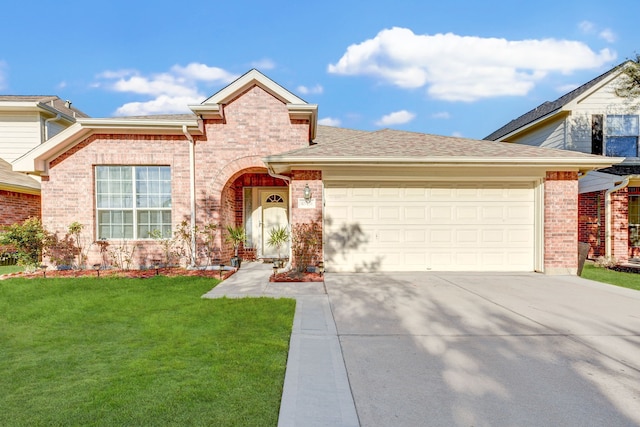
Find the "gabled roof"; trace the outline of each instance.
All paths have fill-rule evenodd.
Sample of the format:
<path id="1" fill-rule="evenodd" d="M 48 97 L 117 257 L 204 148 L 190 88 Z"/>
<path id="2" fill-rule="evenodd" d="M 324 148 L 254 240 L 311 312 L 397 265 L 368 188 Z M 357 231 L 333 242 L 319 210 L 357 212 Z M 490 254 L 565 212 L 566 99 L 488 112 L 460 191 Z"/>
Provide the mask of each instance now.
<path id="1" fill-rule="evenodd" d="M 40 194 L 40 183 L 27 175 L 13 171 L 10 164 L 4 160 L 0 159 L 0 189 L 10 191 L 32 194 Z"/>
<path id="2" fill-rule="evenodd" d="M 540 165 L 570 167 L 585 170 L 604 167 L 621 162 L 623 158 L 612 158 L 562 150 L 470 139 L 385 129 L 374 132 L 358 132 L 352 133 L 332 142 L 326 141 L 321 144 L 266 157 L 263 162 L 272 165 L 305 164 L 343 164 L 347 165 L 384 164 L 408 165 L 413 164 L 446 164 L 458 166 L 471 164 L 496 166 L 503 165 Z"/>
<path id="3" fill-rule="evenodd" d="M 603 74 L 595 78 L 570 92 L 551 102 L 547 101 L 528 112 L 513 120 L 484 138 L 486 140 L 496 141 L 522 128 L 560 112 L 568 104 L 586 94 L 596 89 L 603 82 L 614 78 L 620 71 L 622 67 L 632 61 L 625 61 Z"/>
<path id="4" fill-rule="evenodd" d="M 40 110 L 55 114 L 59 113 L 72 122 L 75 118 L 87 118 L 89 116 L 80 110 L 72 106 L 71 102 L 62 100 L 58 96 L 44 95 L 0 95 L 0 110 Z"/>
<path id="5" fill-rule="evenodd" d="M 252 69 L 198 105 L 190 105 L 189 108 L 196 114 L 203 118 L 224 119 L 224 106 L 245 91 L 254 86 L 258 86 L 285 104 L 292 119 L 308 119 L 310 122 L 310 132 L 309 139 L 312 140 L 316 137 L 317 115 L 318 105 L 308 103 L 266 76 L 256 69 Z"/>

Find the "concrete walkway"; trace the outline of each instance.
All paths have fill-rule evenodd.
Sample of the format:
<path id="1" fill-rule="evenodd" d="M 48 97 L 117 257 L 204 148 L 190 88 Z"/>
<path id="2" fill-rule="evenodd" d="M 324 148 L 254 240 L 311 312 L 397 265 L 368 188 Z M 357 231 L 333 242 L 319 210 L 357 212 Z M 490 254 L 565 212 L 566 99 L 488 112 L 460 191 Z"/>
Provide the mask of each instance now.
<path id="1" fill-rule="evenodd" d="M 272 272 L 271 264 L 253 263 L 245 263 L 239 271 L 203 296 L 203 298 L 284 297 L 293 298 L 297 301 L 288 357 L 278 426 L 359 426 L 358 420 L 332 312 L 324 283 L 313 282 L 299 283 L 269 283 L 269 276 Z"/>

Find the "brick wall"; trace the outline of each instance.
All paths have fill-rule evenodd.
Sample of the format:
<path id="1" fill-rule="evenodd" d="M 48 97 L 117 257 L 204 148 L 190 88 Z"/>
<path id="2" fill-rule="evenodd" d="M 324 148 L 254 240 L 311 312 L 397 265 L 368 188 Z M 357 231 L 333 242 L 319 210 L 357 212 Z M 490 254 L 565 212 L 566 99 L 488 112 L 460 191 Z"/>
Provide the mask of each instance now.
<path id="1" fill-rule="evenodd" d="M 576 274 L 578 262 L 578 184 L 576 172 L 547 172 L 544 189 L 544 237 L 545 241 L 544 256 L 545 274 Z"/>
<path id="2" fill-rule="evenodd" d="M 40 195 L 35 195 L 3 190 L 0 190 L 0 226 L 22 222 L 30 217 L 41 217 L 41 199 Z"/>
<path id="3" fill-rule="evenodd" d="M 299 224 L 310 224 L 315 222 L 318 226 L 316 239 L 320 243 L 315 255 L 316 261 L 322 261 L 323 251 L 322 245 L 323 223 L 322 218 L 323 196 L 322 171 L 306 171 L 294 170 L 292 173 L 291 190 L 292 206 L 291 221 L 292 229 Z M 304 189 L 307 184 L 310 188 L 313 202 L 314 200 L 316 205 L 312 208 L 305 207 L 304 203 L 299 200 L 304 198 Z M 295 267 L 295 259 L 293 263 Z"/>
<path id="4" fill-rule="evenodd" d="M 307 146 L 309 142 L 309 122 L 305 120 L 291 120 L 286 105 L 255 85 L 224 106 L 224 120 L 206 120 L 204 124 L 205 135 L 195 138 L 196 215 L 198 224 L 217 223 L 224 229 L 228 225 L 238 225 L 237 192 L 245 173 L 253 174 L 266 171 L 262 157 Z M 42 181 L 43 211 L 42 221 L 50 231 L 63 231 L 73 220 L 84 224 L 88 233 L 95 239 L 95 202 L 94 165 L 167 165 L 171 167 L 172 179 L 172 220 L 174 228 L 183 220 L 190 221 L 189 154 L 189 143 L 184 136 L 122 135 L 100 135 L 91 136 L 50 163 L 49 176 Z M 155 256 L 152 247 L 154 242 L 142 242 L 136 257 L 136 264 L 145 263 L 145 257 Z M 223 258 L 232 256 L 232 246 L 224 242 L 219 232 L 215 245 L 222 248 Z M 90 253 L 90 262 L 100 262 L 101 258 L 96 245 Z M 257 179 L 249 175 L 246 179 Z"/>
<path id="5" fill-rule="evenodd" d="M 628 188 L 623 188 L 611 194 L 611 218 L 612 222 L 611 227 L 611 256 L 620 262 L 624 262 L 628 261 L 629 255 L 628 222 Z"/>
<path id="6" fill-rule="evenodd" d="M 594 192 L 579 194 L 578 200 L 579 214 L 579 241 L 589 243 L 590 245 L 589 258 L 594 259 L 605 254 L 605 213 L 604 209 L 605 191 Z"/>

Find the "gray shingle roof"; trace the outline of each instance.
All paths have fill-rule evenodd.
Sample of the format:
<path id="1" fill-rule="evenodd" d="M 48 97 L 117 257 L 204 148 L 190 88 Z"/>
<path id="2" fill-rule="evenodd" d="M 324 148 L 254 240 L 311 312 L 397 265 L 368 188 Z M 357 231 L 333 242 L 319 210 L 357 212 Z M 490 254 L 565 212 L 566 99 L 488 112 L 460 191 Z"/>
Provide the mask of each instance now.
<path id="1" fill-rule="evenodd" d="M 184 114 L 163 114 L 153 115 L 131 116 L 124 116 L 115 117 L 113 118 L 127 120 L 129 119 L 134 120 L 194 120 L 199 117 L 192 113 L 186 113 Z"/>
<path id="2" fill-rule="evenodd" d="M 85 118 L 89 117 L 87 114 L 76 108 L 72 105 L 69 107 L 66 106 L 66 102 L 57 96 L 45 95 L 0 95 L 0 102 L 4 101 L 13 102 L 31 102 L 35 103 L 37 102 L 51 107 L 62 113 L 72 117 L 81 118 Z"/>
<path id="3" fill-rule="evenodd" d="M 418 133 L 388 129 L 373 132 L 356 131 L 352 133 L 337 131 L 342 138 L 331 141 L 327 139 L 320 144 L 280 154 L 272 157 L 285 157 L 289 159 L 325 158 L 346 159 L 405 158 L 448 158 L 453 157 L 468 158 L 541 158 L 574 159 L 584 157 L 585 160 L 592 159 L 597 156 L 564 150 L 544 148 L 506 143 Z"/>
<path id="4" fill-rule="evenodd" d="M 547 101 L 530 111 L 511 121 L 484 138 L 482 139 L 495 141 L 510 133 L 551 113 L 561 108 L 581 95 L 608 77 L 629 61 L 625 61 L 603 74 L 595 78 L 570 92 L 551 102 Z"/>
<path id="5" fill-rule="evenodd" d="M 4 160 L 0 158 L 0 187 L 5 186 L 15 187 L 33 191 L 34 190 L 40 190 L 40 183 L 27 175 L 13 171 L 10 164 Z"/>

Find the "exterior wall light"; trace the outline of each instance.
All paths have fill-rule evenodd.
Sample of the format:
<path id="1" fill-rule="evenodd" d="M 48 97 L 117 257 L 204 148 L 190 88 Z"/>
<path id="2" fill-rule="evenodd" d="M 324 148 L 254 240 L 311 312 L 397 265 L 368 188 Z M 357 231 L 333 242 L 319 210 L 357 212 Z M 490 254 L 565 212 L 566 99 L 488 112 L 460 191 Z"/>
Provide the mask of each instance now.
<path id="1" fill-rule="evenodd" d="M 303 191 L 304 200 L 308 203 L 310 202 L 312 194 L 311 190 L 308 185 L 309 184 L 305 184 Z"/>

